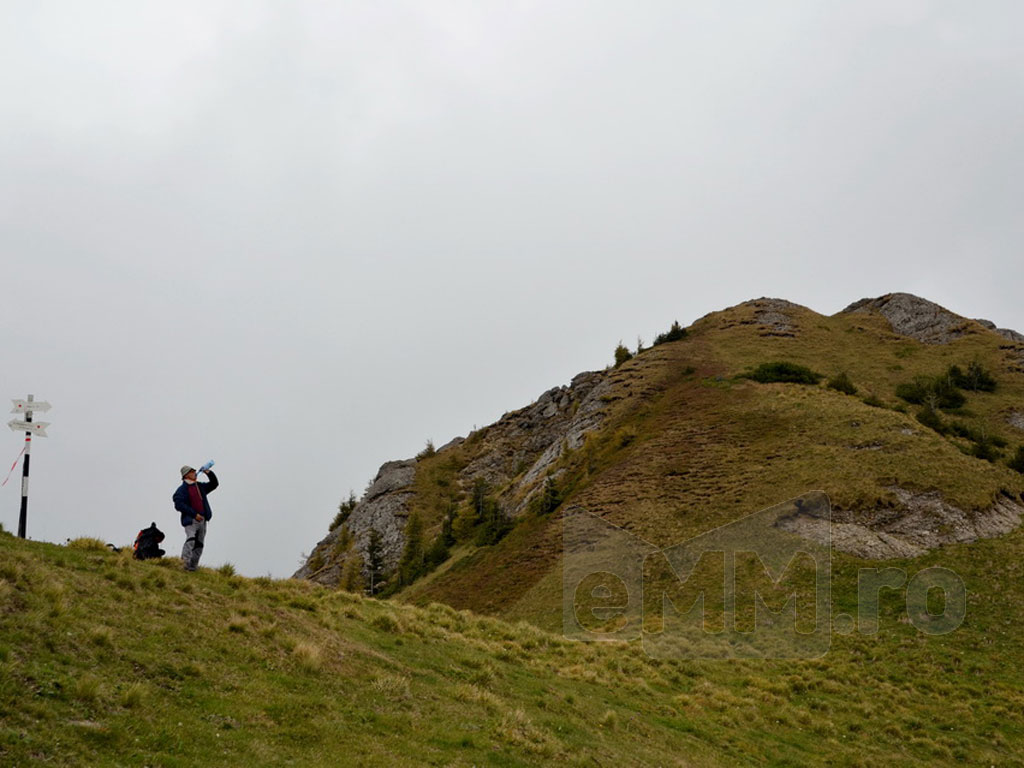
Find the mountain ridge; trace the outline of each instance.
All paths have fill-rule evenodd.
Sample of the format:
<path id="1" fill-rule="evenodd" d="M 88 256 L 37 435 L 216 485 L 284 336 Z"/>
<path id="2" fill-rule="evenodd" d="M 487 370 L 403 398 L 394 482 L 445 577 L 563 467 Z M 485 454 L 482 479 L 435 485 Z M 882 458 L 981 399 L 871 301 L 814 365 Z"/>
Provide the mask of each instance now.
<path id="1" fill-rule="evenodd" d="M 556 486 L 560 502 L 588 505 L 624 527 L 683 536 L 736 515 L 732 507 L 757 508 L 822 484 L 831 493 L 836 511 L 836 543 L 841 550 L 869 558 L 913 557 L 943 544 L 1005 533 L 1020 524 L 1022 483 L 1003 465 L 966 457 L 969 440 L 937 434 L 914 418 L 906 404 L 891 395 L 901 381 L 981 358 L 1000 378 L 1001 394 L 970 396 L 984 411 L 955 416 L 975 429 L 1019 439 L 1014 407 L 1024 389 L 1024 344 L 989 322 L 963 317 L 912 294 L 895 293 L 855 302 L 829 317 L 787 300 L 761 297 L 704 316 L 690 325 L 685 339 L 642 350 L 620 366 L 577 375 L 568 386 L 551 388 L 532 403 L 463 438 L 456 438 L 431 455 L 385 464 L 349 518 L 320 541 L 295 576 L 337 585 L 349 551 L 365 557 L 370 530 L 385 532 L 385 570 L 395 570 L 403 554 L 405 522 L 415 513 L 431 535 L 442 531 L 446 509 L 461 507 L 475 483 L 486 481 L 506 515 L 520 522 L 506 540 L 491 548 L 462 547 L 437 575 L 399 593 L 414 601 L 439 600 L 480 610 L 509 611 L 508 594 L 488 596 L 478 585 L 499 573 L 508 584 L 526 578 L 514 603 L 547 579 L 557 564 L 557 541 L 547 520 L 537 520 L 529 511 L 550 484 Z M 824 386 L 803 389 L 785 384 L 756 384 L 742 377 L 744 370 L 773 359 L 791 359 L 834 374 L 846 369 L 866 388 L 867 398 L 848 397 Z M 668 509 L 685 506 L 705 510 L 695 517 Z M 686 468 L 671 468 L 675 454 L 689 456 Z M 793 432 L 803 435 L 806 446 L 786 444 Z M 882 409 L 868 404 L 878 394 L 889 398 Z M 776 467 L 804 473 L 772 478 Z M 549 583 L 540 600 L 550 606 L 554 591 Z M 934 470 L 936 460 L 949 470 L 945 474 Z M 906 471 L 890 477 L 893 466 Z"/>

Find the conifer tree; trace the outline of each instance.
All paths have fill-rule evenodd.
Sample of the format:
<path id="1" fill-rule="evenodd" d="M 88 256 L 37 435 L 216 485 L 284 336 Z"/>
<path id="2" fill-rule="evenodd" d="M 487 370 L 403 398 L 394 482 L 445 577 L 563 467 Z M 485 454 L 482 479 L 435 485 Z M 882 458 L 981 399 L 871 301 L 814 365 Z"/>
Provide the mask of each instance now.
<path id="1" fill-rule="evenodd" d="M 367 568 L 367 574 L 369 582 L 369 592 L 371 596 L 375 595 L 383 574 L 384 562 L 383 541 L 382 536 L 376 528 L 371 528 L 366 552 Z"/>

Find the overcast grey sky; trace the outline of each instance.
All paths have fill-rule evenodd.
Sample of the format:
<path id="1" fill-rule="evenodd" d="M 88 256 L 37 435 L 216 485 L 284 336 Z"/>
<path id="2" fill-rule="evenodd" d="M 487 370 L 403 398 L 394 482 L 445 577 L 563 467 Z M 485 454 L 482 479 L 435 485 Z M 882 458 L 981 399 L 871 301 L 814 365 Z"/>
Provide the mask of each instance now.
<path id="1" fill-rule="evenodd" d="M 203 565 L 232 562 L 246 575 L 288 576 L 320 537 L 349 488 L 360 494 L 380 465 L 488 423 L 584 370 L 606 366 L 615 346 L 756 296 L 781 296 L 830 314 L 859 298 L 903 289 L 1024 332 L 1021 297 L 1024 173 L 1024 5 L 1018 2 L 895 0 L 740 2 L 383 2 L 61 2 L 0 0 L 0 245 L 5 277 L 0 398 L 34 395 L 52 402 L 50 437 L 34 443 L 28 535 L 49 542 L 85 534 L 124 544 L 152 520 L 168 533 L 167 550 L 178 553 L 183 537 L 170 503 L 179 465 L 214 458 L 221 477 Z M 21 483 L 0 488 L 0 523 L 16 531 Z M 10 431 L 0 445 L 4 475 L 22 444 Z"/>

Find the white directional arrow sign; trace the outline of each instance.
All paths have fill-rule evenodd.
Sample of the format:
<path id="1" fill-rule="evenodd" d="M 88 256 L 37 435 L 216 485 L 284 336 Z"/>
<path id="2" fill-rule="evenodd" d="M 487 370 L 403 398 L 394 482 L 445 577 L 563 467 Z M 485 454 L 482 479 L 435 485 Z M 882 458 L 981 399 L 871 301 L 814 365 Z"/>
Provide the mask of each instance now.
<path id="1" fill-rule="evenodd" d="M 22 399 L 12 399 L 13 406 L 10 412 L 13 413 L 39 412 L 45 412 L 51 409 L 51 403 L 44 401 L 30 401 Z"/>
<path id="2" fill-rule="evenodd" d="M 41 437 L 47 437 L 46 428 L 51 423 L 47 422 L 32 422 L 14 419 L 8 422 L 8 426 L 14 431 L 19 431 L 30 432 L 35 435 Z"/>

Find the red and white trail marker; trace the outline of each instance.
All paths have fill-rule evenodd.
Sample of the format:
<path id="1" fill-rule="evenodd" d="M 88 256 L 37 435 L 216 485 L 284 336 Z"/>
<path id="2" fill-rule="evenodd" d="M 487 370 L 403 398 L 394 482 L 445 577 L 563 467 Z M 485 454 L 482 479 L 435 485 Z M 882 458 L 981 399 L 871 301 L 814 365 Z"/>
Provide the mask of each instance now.
<path id="1" fill-rule="evenodd" d="M 51 404 L 45 401 L 35 401 L 33 395 L 29 394 L 25 400 L 17 399 L 12 399 L 12 413 L 25 415 L 25 419 L 13 419 L 7 424 L 13 431 L 25 431 L 25 446 L 24 451 L 21 505 L 19 519 L 18 537 L 26 539 L 28 494 L 31 446 L 32 436 L 47 437 L 46 430 L 49 422 L 33 422 L 33 412 L 46 412 L 51 408 Z"/>

